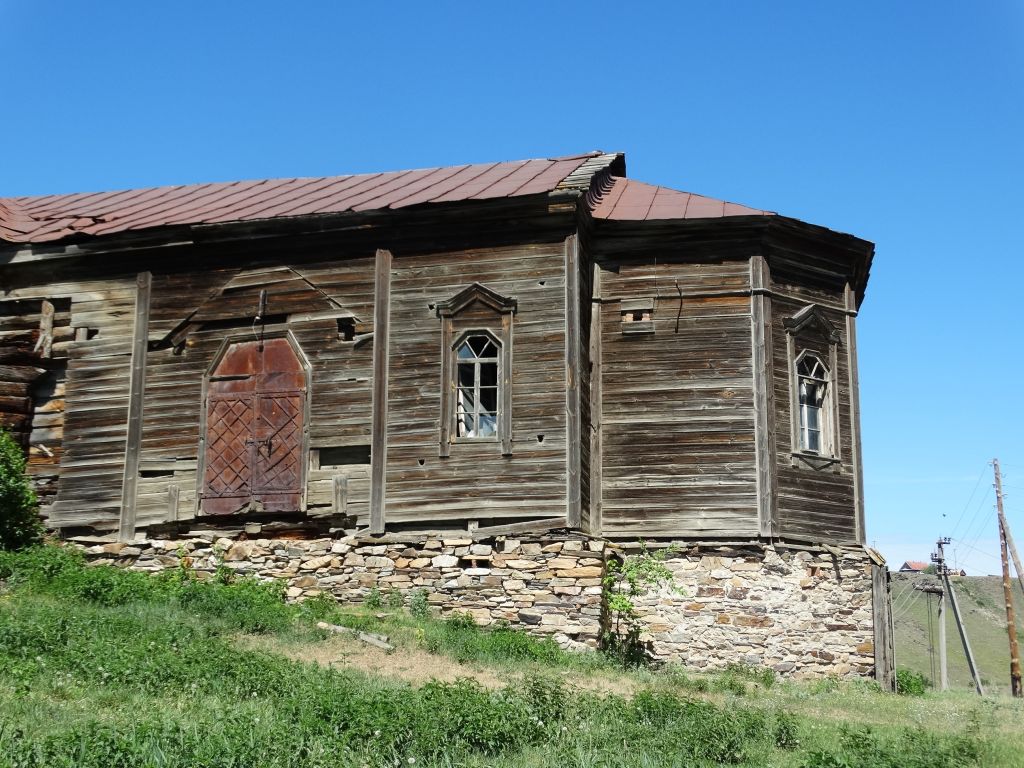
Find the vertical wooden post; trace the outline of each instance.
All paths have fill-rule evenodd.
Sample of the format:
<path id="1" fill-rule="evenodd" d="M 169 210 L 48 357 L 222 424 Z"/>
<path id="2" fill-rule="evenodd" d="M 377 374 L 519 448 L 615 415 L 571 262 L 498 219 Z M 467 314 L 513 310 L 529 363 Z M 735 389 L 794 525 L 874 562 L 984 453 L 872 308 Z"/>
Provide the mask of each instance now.
<path id="1" fill-rule="evenodd" d="M 850 458 L 853 472 L 855 508 L 856 518 L 856 542 L 863 544 L 865 540 L 865 510 L 863 490 L 863 472 L 860 421 L 860 405 L 856 323 L 856 294 L 848 283 L 845 288 L 846 322 L 846 336 L 848 383 L 850 403 L 850 432 L 852 444 L 852 454 Z"/>
<path id="2" fill-rule="evenodd" d="M 441 352 L 441 395 L 439 437 L 439 457 L 446 457 L 450 456 L 451 434 L 454 418 L 455 401 L 457 397 L 453 361 L 454 354 L 451 349 L 453 342 L 453 325 L 451 317 L 443 316 L 441 320 L 442 335 Z"/>
<path id="3" fill-rule="evenodd" d="M 871 565 L 872 587 L 873 641 L 875 664 L 875 678 L 883 690 L 891 691 L 895 690 L 895 666 L 891 604 L 890 583 L 888 570 L 883 560 L 873 561 Z"/>
<path id="4" fill-rule="evenodd" d="M 1023 696 L 1019 653 L 1009 563 L 1000 468 L 998 458 L 993 461 L 997 507 L 999 526 L 1002 577 L 1009 642 L 1011 694 L 1015 697 L 1019 698 Z"/>
<path id="5" fill-rule="evenodd" d="M 171 522 L 178 520 L 180 490 L 178 483 L 171 483 L 168 487 L 168 509 L 167 520 Z"/>
<path id="6" fill-rule="evenodd" d="M 143 409 L 147 352 L 148 348 L 148 324 L 152 279 L 151 272 L 142 272 L 137 277 L 137 293 L 134 320 L 130 369 L 127 432 L 119 528 L 119 541 L 131 541 L 135 535 L 136 502 L 143 418 Z"/>
<path id="7" fill-rule="evenodd" d="M 581 351 L 580 346 L 580 322 L 579 255 L 577 234 L 573 234 L 566 238 L 564 246 L 565 294 L 565 313 L 566 321 L 565 344 L 566 420 L 566 455 L 567 459 L 566 485 L 566 521 L 569 528 L 580 528 L 582 521 L 581 496 L 581 409 L 579 375 Z"/>
<path id="8" fill-rule="evenodd" d="M 756 481 L 759 533 L 762 537 L 771 538 L 779 535 L 776 506 L 776 477 L 775 422 L 772 340 L 772 310 L 771 299 L 768 293 L 770 278 L 767 262 L 762 255 L 754 255 L 750 260 L 752 356 L 755 441 Z"/>
<path id="9" fill-rule="evenodd" d="M 590 395 L 591 430 L 590 440 L 590 535 L 601 536 L 603 530 L 603 372 L 602 315 L 601 288 L 601 268 L 596 264 L 592 264 L 592 294 L 590 324 L 590 355 L 591 367 L 590 382 L 591 386 Z"/>
<path id="10" fill-rule="evenodd" d="M 347 515 L 348 486 L 348 476 L 336 475 L 332 479 L 332 499 L 333 513 L 339 516 L 343 516 Z"/>
<path id="11" fill-rule="evenodd" d="M 501 319 L 502 325 L 501 372 L 501 400 L 499 404 L 499 414 L 500 420 L 499 429 L 503 456 L 512 456 L 513 447 L 512 396 L 513 347 L 512 340 L 513 327 L 511 313 L 504 313 Z"/>
<path id="12" fill-rule="evenodd" d="M 389 250 L 377 249 L 375 263 L 373 353 L 372 424 L 371 447 L 371 473 L 370 532 L 376 534 L 383 533 L 385 528 L 385 500 L 388 403 L 390 292 L 392 256 Z"/>
<path id="13" fill-rule="evenodd" d="M 40 335 L 35 348 L 39 351 L 42 358 L 48 358 L 52 357 L 53 332 L 55 308 L 53 304 L 47 300 L 43 300 L 41 304 L 40 327 Z"/>

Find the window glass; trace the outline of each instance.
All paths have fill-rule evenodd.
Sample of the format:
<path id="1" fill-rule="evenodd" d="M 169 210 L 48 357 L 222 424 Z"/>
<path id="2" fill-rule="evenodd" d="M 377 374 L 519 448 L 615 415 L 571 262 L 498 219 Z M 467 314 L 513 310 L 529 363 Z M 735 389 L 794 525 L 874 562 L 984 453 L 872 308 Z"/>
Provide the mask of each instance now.
<path id="1" fill-rule="evenodd" d="M 809 355 L 802 358 L 798 364 L 799 412 L 800 449 L 808 452 L 823 453 L 824 433 L 823 411 L 828 383 L 828 372 L 824 365 L 818 358 Z"/>
<path id="2" fill-rule="evenodd" d="M 497 434 L 498 388 L 498 347 L 490 337 L 482 334 L 467 337 L 457 348 L 457 379 L 456 434 L 460 437 L 489 437 Z"/>

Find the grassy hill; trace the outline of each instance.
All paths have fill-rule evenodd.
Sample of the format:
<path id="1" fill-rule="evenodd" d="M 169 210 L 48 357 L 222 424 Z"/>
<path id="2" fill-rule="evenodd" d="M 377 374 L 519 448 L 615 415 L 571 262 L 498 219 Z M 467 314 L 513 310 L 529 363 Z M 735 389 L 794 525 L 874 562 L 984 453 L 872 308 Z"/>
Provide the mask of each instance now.
<path id="1" fill-rule="evenodd" d="M 951 579 L 963 616 L 969 641 L 985 687 L 993 693 L 1007 693 L 1009 689 L 1009 651 L 1002 581 L 997 577 L 958 577 Z M 939 583 L 937 577 L 921 574 L 897 574 L 892 579 L 894 612 L 896 662 L 898 667 L 906 667 L 932 677 L 932 661 L 929 649 L 934 647 L 935 682 L 938 678 L 938 634 L 936 597 L 915 589 L 916 585 Z M 947 609 L 946 614 L 947 653 L 950 685 L 955 688 L 974 689 L 951 609 Z M 1014 600 L 1019 639 L 1024 652 L 1024 597 L 1014 579 Z M 929 633 L 929 612 L 931 616 L 931 633 Z"/>
<path id="2" fill-rule="evenodd" d="M 54 547 L 14 555 L 0 552 L 0 768 L 259 767 L 522 768 L 771 766 L 778 768 L 946 768 L 1020 766 L 1024 747 L 1024 704 L 1004 698 L 980 699 L 966 692 L 905 697 L 880 692 L 872 682 L 824 680 L 804 683 L 780 680 L 770 670 L 736 667 L 718 675 L 696 675 L 677 668 L 624 668 L 601 654 L 576 655 L 507 627 L 479 630 L 467 618 L 431 618 L 425 601 L 404 607 L 396 594 L 376 608 L 341 606 L 328 599 L 285 605 L 280 586 L 234 579 L 230 572 L 203 582 L 186 570 L 155 576 L 87 565 L 72 554 Z M 387 637 L 390 649 L 367 645 L 355 637 L 318 629 L 318 620 Z"/>

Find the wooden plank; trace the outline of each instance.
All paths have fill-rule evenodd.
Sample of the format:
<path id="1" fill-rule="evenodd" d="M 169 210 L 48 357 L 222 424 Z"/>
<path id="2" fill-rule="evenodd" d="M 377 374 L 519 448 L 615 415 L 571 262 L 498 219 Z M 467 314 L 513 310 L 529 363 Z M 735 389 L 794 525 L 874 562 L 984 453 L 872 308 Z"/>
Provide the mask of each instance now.
<path id="1" fill-rule="evenodd" d="M 172 483 L 168 485 L 167 500 L 167 515 L 166 520 L 172 522 L 178 520 L 178 509 L 180 493 L 180 486 L 176 483 Z"/>
<path id="2" fill-rule="evenodd" d="M 573 234 L 566 238 L 564 245 L 565 303 L 565 356 L 566 418 L 566 520 L 568 527 L 580 528 L 582 514 L 581 503 L 580 470 L 581 410 L 579 380 L 581 351 L 580 346 L 580 317 L 581 313 L 579 283 L 579 252 L 577 235 Z"/>
<path id="3" fill-rule="evenodd" d="M 337 475 L 332 478 L 332 509 L 335 515 L 347 515 L 349 478 L 345 475 Z"/>
<path id="4" fill-rule="evenodd" d="M 52 358 L 53 344 L 54 320 L 55 307 L 51 302 L 44 300 L 41 305 L 41 312 L 39 328 L 40 332 L 39 338 L 36 344 L 36 349 L 42 358 Z"/>
<path id="5" fill-rule="evenodd" d="M 757 470 L 756 490 L 758 501 L 758 523 L 761 536 L 772 538 L 778 535 L 775 443 L 774 434 L 775 413 L 774 409 L 772 355 L 772 307 L 770 298 L 762 292 L 770 286 L 770 276 L 767 263 L 763 256 L 756 255 L 750 258 L 752 353 L 755 448 L 755 462 Z"/>
<path id="6" fill-rule="evenodd" d="M 512 313 L 504 313 L 501 318 L 502 325 L 501 374 L 502 379 L 499 390 L 501 394 L 499 419 L 499 433 L 501 438 L 503 456 L 512 456 L 512 376 L 513 364 Z"/>
<path id="7" fill-rule="evenodd" d="M 372 533 L 383 533 L 385 526 L 385 500 L 388 403 L 389 337 L 392 255 L 389 250 L 377 249 L 375 259 L 372 412 L 370 528 Z"/>
<path id="8" fill-rule="evenodd" d="M 130 372 L 127 433 L 121 499 L 121 510 L 118 535 L 121 541 L 131 541 L 134 537 L 135 529 L 136 501 L 142 430 L 146 359 L 148 347 L 148 323 L 152 281 L 151 273 L 143 272 L 138 275 L 132 342 L 131 368 Z"/>
<path id="9" fill-rule="evenodd" d="M 590 343 L 589 353 L 591 366 L 590 381 L 590 412 L 591 416 L 590 453 L 590 519 L 589 534 L 596 536 L 602 535 L 603 496 L 603 395 L 601 299 L 601 268 L 596 264 L 592 264 L 592 289 Z"/>
<path id="10" fill-rule="evenodd" d="M 856 519 L 856 541 L 863 544 L 865 540 L 865 510 L 863 488 L 863 473 L 860 419 L 860 404 L 856 322 L 856 295 L 848 283 L 845 290 L 846 316 L 846 339 L 849 400 L 850 434 L 852 438 L 852 449 L 850 459 L 852 466 L 854 500 Z"/>
<path id="11" fill-rule="evenodd" d="M 451 441 L 451 432 L 454 420 L 454 410 L 456 396 L 451 347 L 453 343 L 453 322 L 451 317 L 442 317 L 441 374 L 441 398 L 439 436 L 439 457 L 445 458 L 450 455 Z"/>

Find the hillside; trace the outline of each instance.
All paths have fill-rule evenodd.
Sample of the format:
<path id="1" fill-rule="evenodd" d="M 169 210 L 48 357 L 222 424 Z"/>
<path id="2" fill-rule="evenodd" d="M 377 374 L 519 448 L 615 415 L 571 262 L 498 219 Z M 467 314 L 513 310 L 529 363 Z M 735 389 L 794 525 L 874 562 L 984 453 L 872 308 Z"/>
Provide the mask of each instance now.
<path id="1" fill-rule="evenodd" d="M 572 653 L 508 627 L 479 630 L 468 617 L 431 617 L 426 599 L 405 606 L 396 592 L 371 607 L 339 605 L 327 598 L 285 605 L 280 585 L 238 580 L 228 571 L 203 582 L 186 569 L 156 576 L 85 564 L 66 550 L 46 548 L 21 555 L 0 554 L 0 768 L 171 766 L 310 768 L 333 766 L 511 768 L 765 766 L 780 768 L 949 768 L 1017 766 L 1024 747 L 1024 706 L 1006 698 L 979 699 L 967 692 L 902 697 L 880 692 L 872 681 L 785 681 L 769 670 L 739 667 L 714 675 L 698 675 L 676 668 L 624 668 L 613 657 Z M 386 648 L 318 627 L 320 621 L 369 633 Z"/>
<path id="2" fill-rule="evenodd" d="M 985 687 L 993 693 L 1007 693 L 1009 688 L 1009 654 L 1003 593 L 1001 578 L 992 576 L 974 577 L 953 577 L 952 582 L 957 594 L 968 636 Z M 938 654 L 938 633 L 936 611 L 936 596 L 913 589 L 915 585 L 937 583 L 937 577 L 928 575 L 893 573 L 892 581 L 897 666 L 910 668 L 931 678 L 933 673 L 929 647 L 935 647 L 935 678 L 937 684 Z M 952 687 L 970 689 L 974 688 L 951 609 L 946 611 L 946 624 L 949 679 Z M 1024 597 L 1014 579 L 1014 597 L 1019 638 L 1024 630 Z M 929 611 L 932 617 L 931 642 L 929 638 Z M 1024 651 L 1024 636 L 1020 640 Z"/>

